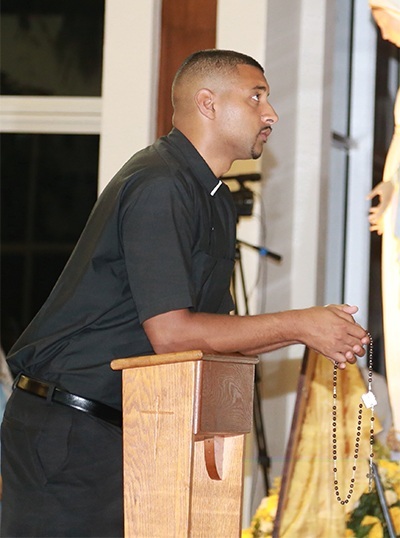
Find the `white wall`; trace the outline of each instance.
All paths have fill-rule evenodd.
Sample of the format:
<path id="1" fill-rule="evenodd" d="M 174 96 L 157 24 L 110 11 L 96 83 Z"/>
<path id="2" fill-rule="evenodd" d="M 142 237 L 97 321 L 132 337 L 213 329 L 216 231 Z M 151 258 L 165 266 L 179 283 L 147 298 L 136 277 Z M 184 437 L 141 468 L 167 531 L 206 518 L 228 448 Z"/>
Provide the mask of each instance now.
<path id="1" fill-rule="evenodd" d="M 271 88 L 271 101 L 280 118 L 268 143 L 268 148 L 263 163 L 263 175 L 266 179 L 263 194 L 267 215 L 267 241 L 270 248 L 283 254 L 283 263 L 270 266 L 265 290 L 267 310 L 274 311 L 311 306 L 317 303 L 317 279 L 319 267 L 319 239 L 321 231 L 320 213 L 322 190 L 328 179 L 326 164 L 329 156 L 330 90 L 330 46 L 332 42 L 331 3 L 326 1 L 304 0 L 295 3 L 290 0 L 270 0 L 268 4 L 267 46 L 266 62 L 267 74 Z M 272 476 L 281 475 L 286 443 L 291 424 L 298 377 L 304 346 L 294 346 L 263 356 L 263 388 L 267 443 L 272 460 Z"/>
<path id="2" fill-rule="evenodd" d="M 218 0 L 216 48 L 236 50 L 251 56 L 261 63 L 265 64 L 266 36 L 267 4 L 266 0 Z M 243 509 L 243 527 L 249 526 L 254 510 L 254 497 L 253 492 L 254 478 L 257 474 L 257 453 L 254 444 L 254 435 L 249 435 L 247 439 L 245 459 L 245 467 Z M 259 273 L 261 269 L 260 264 L 264 263 L 256 251 L 246 247 L 240 248 L 244 276 L 249 303 L 249 310 L 252 315 L 258 312 L 257 288 Z M 255 245 L 261 244 L 262 232 L 260 226 L 263 221 L 262 206 L 260 199 L 261 186 L 258 182 L 246 185 L 255 191 L 255 202 L 252 217 L 240 217 L 237 229 L 238 238 Z M 257 172 L 261 172 L 261 160 L 235 162 L 228 175 Z M 237 301 L 239 308 L 239 313 L 244 313 L 243 292 L 239 282 L 237 282 Z"/>
<path id="3" fill-rule="evenodd" d="M 99 174 L 99 190 L 100 192 L 125 161 L 136 151 L 148 145 L 154 141 L 156 126 L 158 59 L 159 49 L 161 0 L 148 0 L 140 2 L 129 0 L 106 0 L 106 21 L 105 26 L 102 93 L 102 115 Z"/>

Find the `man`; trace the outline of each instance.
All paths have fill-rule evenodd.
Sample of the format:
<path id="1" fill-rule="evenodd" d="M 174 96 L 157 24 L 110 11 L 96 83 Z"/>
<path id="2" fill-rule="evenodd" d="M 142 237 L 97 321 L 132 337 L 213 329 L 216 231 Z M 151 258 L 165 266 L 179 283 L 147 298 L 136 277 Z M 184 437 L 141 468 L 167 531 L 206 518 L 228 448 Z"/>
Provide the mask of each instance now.
<path id="1" fill-rule="evenodd" d="M 228 288 L 234 263 L 236 215 L 229 190 L 219 179 L 236 159 L 258 158 L 278 118 L 268 100 L 269 88 L 261 67 L 253 58 L 234 52 L 213 50 L 197 52 L 184 62 L 173 82 L 174 128 L 170 134 L 132 157 L 112 180 L 99 199 L 65 269 L 45 305 L 11 350 L 8 361 L 15 375 L 19 375 L 3 424 L 3 467 L 4 483 L 3 533 L 7 536 L 122 536 L 121 430 L 118 424 L 121 405 L 121 374 L 111 371 L 109 364 L 112 358 L 195 349 L 220 353 L 261 353 L 299 342 L 310 346 L 343 366 L 364 354 L 363 345 L 368 343 L 368 334 L 351 318 L 358 308 L 345 305 L 320 307 L 247 317 L 229 316 L 233 306 Z M 78 402 L 87 412 L 75 409 Z"/>

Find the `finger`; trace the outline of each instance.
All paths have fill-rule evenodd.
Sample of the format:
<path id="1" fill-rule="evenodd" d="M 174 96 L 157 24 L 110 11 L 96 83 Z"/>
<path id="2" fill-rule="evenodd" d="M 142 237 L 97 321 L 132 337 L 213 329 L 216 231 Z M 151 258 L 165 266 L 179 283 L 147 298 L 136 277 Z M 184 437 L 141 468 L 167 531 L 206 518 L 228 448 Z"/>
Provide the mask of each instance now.
<path id="1" fill-rule="evenodd" d="M 365 349 L 363 344 L 361 340 L 360 339 L 356 339 L 353 343 L 345 346 L 342 351 L 346 358 L 346 360 L 353 357 L 358 358 L 356 357 L 361 357 L 365 355 Z"/>
<path id="2" fill-rule="evenodd" d="M 379 190 L 377 186 L 374 188 L 367 194 L 366 199 L 368 200 L 372 199 L 379 194 Z"/>
<path id="3" fill-rule="evenodd" d="M 344 304 L 340 305 L 330 304 L 325 307 L 326 308 L 327 308 L 334 312 L 335 314 L 336 315 L 350 322 L 354 323 L 353 314 L 357 313 L 358 311 L 358 307 L 353 305 Z"/>
<path id="4" fill-rule="evenodd" d="M 352 364 L 356 362 L 358 358 L 360 358 L 364 356 L 366 352 L 364 346 L 368 341 L 369 343 L 369 338 L 368 336 L 364 338 L 361 340 L 362 343 L 357 342 L 351 347 L 346 348 L 343 352 L 344 355 L 346 360 Z"/>
<path id="5" fill-rule="evenodd" d="M 382 213 L 384 212 L 378 211 L 380 212 L 376 211 L 377 212 L 373 212 L 369 215 L 368 220 L 371 223 L 377 223 L 382 217 Z"/>
<path id="6" fill-rule="evenodd" d="M 356 353 L 352 351 L 348 351 L 345 353 L 346 361 L 349 362 L 351 364 L 353 364 L 357 362 L 357 358 L 358 352 L 356 355 Z"/>
<path id="7" fill-rule="evenodd" d="M 369 334 L 368 333 L 364 336 L 366 337 L 363 337 L 361 341 L 363 345 L 369 345 L 371 342 L 371 338 Z"/>
<path id="8" fill-rule="evenodd" d="M 345 340 L 345 344 L 349 347 L 345 350 L 350 349 L 354 352 L 360 353 L 364 354 L 365 351 L 363 346 L 368 345 L 369 341 L 368 333 L 365 330 L 365 329 L 356 322 L 347 326 L 347 337 Z"/>
<path id="9" fill-rule="evenodd" d="M 354 314 L 358 312 L 359 308 L 356 306 L 355 305 L 343 304 L 342 306 L 342 310 L 347 313 L 350 314 Z"/>
<path id="10" fill-rule="evenodd" d="M 364 349 L 361 345 L 357 344 L 353 346 L 352 350 L 353 354 L 357 355 L 358 356 L 363 356 L 365 353 Z"/>
<path id="11" fill-rule="evenodd" d="M 358 358 L 362 358 L 365 354 L 365 350 L 363 346 L 358 344 L 349 349 L 348 349 L 344 352 L 345 360 L 351 364 L 357 363 Z"/>
<path id="12" fill-rule="evenodd" d="M 345 354 L 341 352 L 336 352 L 335 354 L 334 352 L 330 358 L 333 363 L 338 365 L 338 368 L 343 369 L 347 366 L 346 365 L 347 360 Z"/>
<path id="13" fill-rule="evenodd" d="M 330 357 L 326 357 L 333 365 L 337 365 L 339 367 L 337 368 L 344 369 L 346 366 L 346 362 L 341 362 Z M 337 356 L 341 356 L 340 354 Z"/>
<path id="14" fill-rule="evenodd" d="M 355 319 L 354 321 L 353 314 L 357 313 L 358 308 L 356 307 L 355 306 L 355 310 L 350 307 L 346 308 L 345 305 L 341 306 L 331 307 L 335 309 L 334 314 L 350 324 L 355 324 Z"/>
<path id="15" fill-rule="evenodd" d="M 377 221 L 382 218 L 384 212 L 383 210 L 379 210 L 372 213 L 371 214 L 369 218 L 371 218 Z"/>

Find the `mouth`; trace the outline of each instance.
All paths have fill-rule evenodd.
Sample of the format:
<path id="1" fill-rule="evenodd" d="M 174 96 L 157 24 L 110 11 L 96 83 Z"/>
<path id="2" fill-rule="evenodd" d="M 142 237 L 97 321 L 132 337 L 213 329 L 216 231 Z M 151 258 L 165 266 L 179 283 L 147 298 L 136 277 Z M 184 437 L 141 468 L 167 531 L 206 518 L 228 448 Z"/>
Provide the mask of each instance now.
<path id="1" fill-rule="evenodd" d="M 265 143 L 272 132 L 272 127 L 270 126 L 269 126 L 262 128 L 259 134 Z"/>

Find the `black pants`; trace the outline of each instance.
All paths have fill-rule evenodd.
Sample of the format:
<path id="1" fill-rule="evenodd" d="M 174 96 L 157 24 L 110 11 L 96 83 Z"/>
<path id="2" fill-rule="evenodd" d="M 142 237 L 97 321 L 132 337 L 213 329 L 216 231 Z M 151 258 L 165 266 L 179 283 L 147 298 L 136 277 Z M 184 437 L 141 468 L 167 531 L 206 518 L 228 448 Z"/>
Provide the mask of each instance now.
<path id="1" fill-rule="evenodd" d="M 3 538 L 20 537 L 77 537 L 81 538 L 96 537 L 108 537 L 117 538 L 123 536 L 122 438 L 121 429 L 84 413 L 56 403 L 52 403 L 16 388 L 7 405 L 2 426 L 2 460 L 3 492 L 1 534 Z"/>

